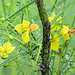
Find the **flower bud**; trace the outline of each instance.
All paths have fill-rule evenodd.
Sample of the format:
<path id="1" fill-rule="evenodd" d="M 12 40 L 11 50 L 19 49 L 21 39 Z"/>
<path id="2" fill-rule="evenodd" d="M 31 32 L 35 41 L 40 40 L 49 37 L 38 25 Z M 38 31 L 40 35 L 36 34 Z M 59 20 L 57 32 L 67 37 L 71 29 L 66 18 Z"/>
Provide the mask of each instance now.
<path id="1" fill-rule="evenodd" d="M 7 63 L 3 65 L 5 66 L 3 67 L 6 67 L 10 64 Z"/>
<path id="2" fill-rule="evenodd" d="M 3 18 L 2 16 L 1 21 L 4 22 L 5 20 L 4 16 Z"/>
<path id="3" fill-rule="evenodd" d="M 9 36 L 10 40 L 13 40 L 13 38 L 10 34 Z"/>

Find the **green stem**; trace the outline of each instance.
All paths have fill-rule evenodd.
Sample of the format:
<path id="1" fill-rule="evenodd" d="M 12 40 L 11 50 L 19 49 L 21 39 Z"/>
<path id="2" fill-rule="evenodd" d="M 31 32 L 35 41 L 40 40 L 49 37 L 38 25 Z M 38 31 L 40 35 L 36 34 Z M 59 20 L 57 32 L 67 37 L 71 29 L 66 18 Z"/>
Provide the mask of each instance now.
<path id="1" fill-rule="evenodd" d="M 6 15 L 5 4 L 4 0 L 2 0 L 2 4 L 4 13 L 4 17 L 6 18 Z"/>
<path id="2" fill-rule="evenodd" d="M 28 54 L 26 59 L 19 70 L 17 74 L 18 75 L 19 75 L 19 74 L 22 70 L 25 65 L 26 61 L 28 57 Z"/>
<path id="3" fill-rule="evenodd" d="M 57 75 L 61 75 L 61 70 L 60 72 L 61 65 L 61 61 L 63 53 L 63 52 L 67 46 L 68 45 L 67 40 L 65 42 L 59 51 L 59 56 L 60 54 L 59 61 L 58 70 Z"/>
<path id="4" fill-rule="evenodd" d="M 58 71 L 58 75 L 61 75 L 61 71 L 60 70 L 61 65 L 62 53 L 60 49 L 59 54 L 60 55 L 59 60 Z"/>
<path id="5" fill-rule="evenodd" d="M 71 29 L 73 27 L 75 20 L 75 14 L 74 14 L 70 27 Z"/>
<path id="6" fill-rule="evenodd" d="M 51 10 L 51 13 L 55 7 L 55 6 L 58 7 L 56 5 L 57 1 L 58 0 L 56 0 Z M 57 7 L 57 9 L 58 9 L 58 8 Z"/>
<path id="7" fill-rule="evenodd" d="M 55 60 L 55 56 L 56 52 L 54 52 L 53 60 L 52 67 L 52 75 L 53 75 L 54 66 Z"/>
<path id="8" fill-rule="evenodd" d="M 20 53 L 15 55 L 15 56 L 11 57 L 7 60 L 0 64 L 0 66 L 1 68 L 4 64 L 9 63 L 15 59 L 16 59 L 16 56 L 19 57 L 20 54 L 25 52 L 20 52 Z M 10 60 L 9 61 L 9 59 L 10 59 Z"/>
<path id="9" fill-rule="evenodd" d="M 41 46 L 40 44 L 38 52 L 35 63 L 34 64 L 32 68 L 28 74 L 26 75 L 30 75 L 31 71 L 33 70 L 36 65 L 40 55 L 39 55 L 41 50 Z"/>
<path id="10" fill-rule="evenodd" d="M 52 42 L 56 39 L 61 36 L 61 34 L 59 35 L 55 38 L 52 40 L 50 41 Z"/>
<path id="11" fill-rule="evenodd" d="M 17 21 L 19 24 L 19 21 L 16 14 L 15 13 L 11 0 L 9 0 L 10 2 L 11 8 L 15 15 Z"/>
<path id="12" fill-rule="evenodd" d="M 64 67 L 63 69 L 62 67 L 62 72 L 65 72 L 67 69 L 67 67 L 73 54 L 74 54 L 75 48 L 75 47 L 74 47 L 72 52 L 65 66 Z"/>
<path id="13" fill-rule="evenodd" d="M 4 21 L 6 21 L 14 16 L 16 16 L 14 15 L 20 12 L 20 11 L 27 7 L 35 2 L 35 0 L 33 1 L 20 9 L 16 12 L 10 16 Z"/>

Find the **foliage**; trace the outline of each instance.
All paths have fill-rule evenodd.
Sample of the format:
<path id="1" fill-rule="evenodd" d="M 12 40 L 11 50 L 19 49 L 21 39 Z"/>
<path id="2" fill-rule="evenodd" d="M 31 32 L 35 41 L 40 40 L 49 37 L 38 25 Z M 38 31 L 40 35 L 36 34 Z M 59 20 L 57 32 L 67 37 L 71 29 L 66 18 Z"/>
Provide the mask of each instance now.
<path id="1" fill-rule="evenodd" d="M 42 48 L 42 33 L 43 35 L 42 28 L 42 24 L 40 20 L 37 8 L 35 1 L 31 0 L 0 0 L 0 46 L 0 50 L 4 47 L 2 47 L 5 43 L 9 42 L 13 45 L 11 47 L 15 46 L 15 50 L 14 48 L 11 54 L 11 51 L 8 57 L 4 59 L 5 58 L 0 57 L 0 74 L 3 75 L 23 75 L 41 75 L 41 72 L 36 70 L 39 69 L 39 64 L 41 61 L 40 52 Z M 57 75 L 61 70 L 61 74 L 66 75 L 74 75 L 75 73 L 75 44 L 74 46 L 75 40 L 75 20 L 75 1 L 73 0 L 44 0 L 44 4 L 49 18 L 49 20 L 51 23 L 51 38 L 50 36 L 51 42 L 51 46 L 52 48 L 50 54 L 50 74 Z M 21 33 L 15 27 L 18 25 L 21 26 L 21 24 L 23 24 L 24 19 L 25 21 L 29 21 L 29 23 L 27 27 L 31 29 L 32 31 L 23 30 L 23 28 Z M 39 26 L 35 29 L 32 25 L 33 28 L 30 28 L 32 24 L 36 25 L 35 24 Z M 21 36 L 23 37 L 23 33 L 25 37 L 27 34 L 27 38 L 26 39 L 24 38 L 21 38 Z M 23 39 L 25 39 L 24 42 Z M 29 25 L 30 23 L 30 27 Z M 26 40 L 27 39 L 29 40 Z"/>

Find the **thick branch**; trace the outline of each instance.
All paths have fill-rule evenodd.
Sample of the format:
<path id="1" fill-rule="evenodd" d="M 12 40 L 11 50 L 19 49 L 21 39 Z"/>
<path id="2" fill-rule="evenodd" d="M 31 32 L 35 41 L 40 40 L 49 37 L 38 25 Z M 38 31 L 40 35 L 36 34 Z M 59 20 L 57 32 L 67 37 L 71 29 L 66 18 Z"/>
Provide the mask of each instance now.
<path id="1" fill-rule="evenodd" d="M 42 56 L 41 54 L 42 60 L 42 66 L 40 66 L 43 70 L 42 71 L 42 75 L 49 75 L 49 61 L 50 47 L 50 24 L 47 16 L 46 9 L 45 11 L 43 0 L 36 0 L 37 6 L 39 12 L 40 18 L 42 22 L 43 28 L 43 43 L 42 41 L 43 44 L 42 49 L 41 53 L 42 51 Z"/>

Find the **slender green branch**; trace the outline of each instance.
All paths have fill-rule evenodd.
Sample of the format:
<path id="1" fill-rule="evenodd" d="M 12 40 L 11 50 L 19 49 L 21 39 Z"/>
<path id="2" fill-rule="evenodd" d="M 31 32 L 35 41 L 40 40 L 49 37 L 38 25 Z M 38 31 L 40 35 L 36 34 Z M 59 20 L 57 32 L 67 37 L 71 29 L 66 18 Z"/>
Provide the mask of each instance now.
<path id="1" fill-rule="evenodd" d="M 53 75 L 54 66 L 55 60 L 55 56 L 56 52 L 54 52 L 53 60 L 52 67 L 52 75 Z"/>
<path id="2" fill-rule="evenodd" d="M 6 18 L 6 15 L 5 4 L 4 0 L 2 0 L 2 4 L 4 13 L 4 17 Z"/>
<path id="3" fill-rule="evenodd" d="M 26 75 L 29 75 L 34 68 L 37 63 L 38 60 L 40 55 L 39 56 L 41 49 L 41 45 L 40 45 L 38 50 L 38 54 L 37 55 L 36 60 L 32 68 L 28 74 Z"/>
<path id="4" fill-rule="evenodd" d="M 21 52 L 17 54 L 16 55 L 11 57 L 7 60 L 0 64 L 0 68 L 1 67 L 7 63 L 9 63 L 15 59 L 17 58 L 15 57 L 19 57 L 21 53 L 22 54 L 25 52 Z M 9 61 L 9 59 L 10 59 L 10 60 Z"/>
<path id="5" fill-rule="evenodd" d="M 57 2 L 57 0 L 56 0 L 51 10 L 51 13 L 55 7 L 55 6 Z"/>
<path id="6" fill-rule="evenodd" d="M 12 15 L 5 20 L 6 21 L 14 16 L 22 10 L 35 2 L 35 0 L 33 1 L 20 9 Z"/>
<path id="7" fill-rule="evenodd" d="M 67 62 L 64 67 L 62 72 L 65 72 L 67 68 L 65 67 L 67 67 L 72 56 L 75 50 L 75 46 Z"/>
<path id="8" fill-rule="evenodd" d="M 28 56 L 27 57 L 25 61 L 24 61 L 22 65 L 17 74 L 18 75 L 19 75 L 19 74 L 22 70 L 25 65 L 25 64 L 27 60 Z"/>
<path id="9" fill-rule="evenodd" d="M 59 60 L 58 71 L 58 75 L 61 75 L 60 68 L 61 68 L 61 64 L 62 54 L 61 50 L 59 50 Z"/>
<path id="10" fill-rule="evenodd" d="M 70 27 L 71 29 L 73 27 L 75 20 L 75 14 L 74 14 Z"/>
<path id="11" fill-rule="evenodd" d="M 61 61 L 63 53 L 63 52 L 68 45 L 67 40 L 66 40 L 62 47 L 61 48 L 60 50 L 59 48 L 59 61 L 58 70 L 58 74 L 56 75 L 61 75 Z"/>

